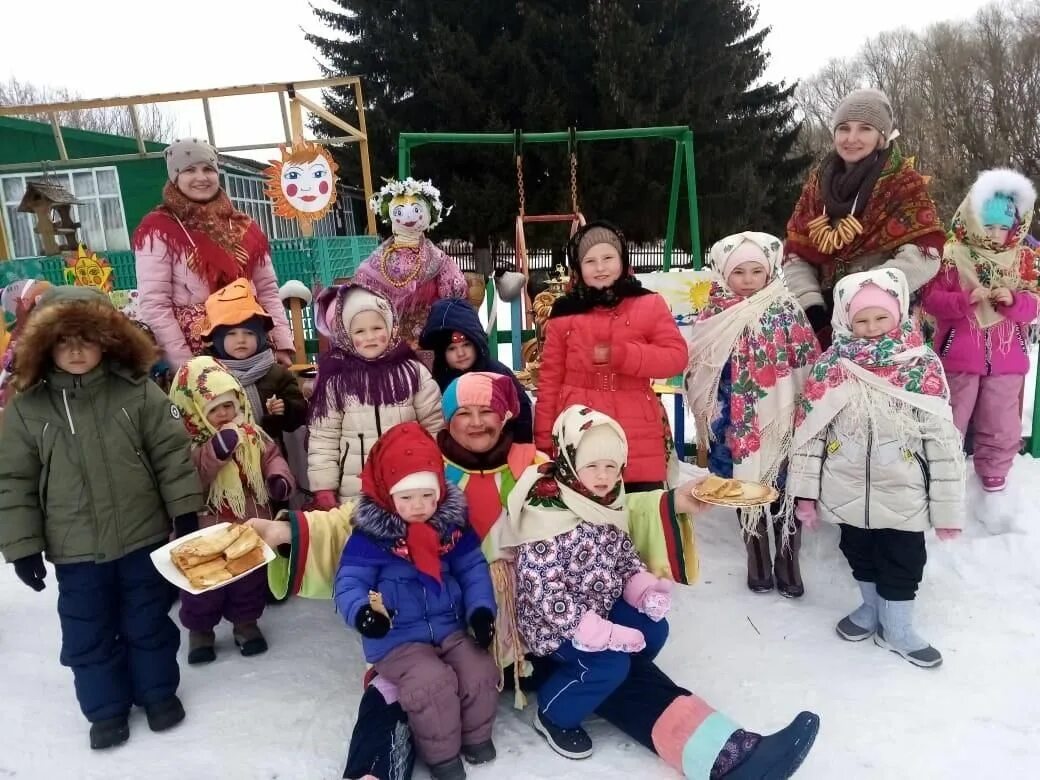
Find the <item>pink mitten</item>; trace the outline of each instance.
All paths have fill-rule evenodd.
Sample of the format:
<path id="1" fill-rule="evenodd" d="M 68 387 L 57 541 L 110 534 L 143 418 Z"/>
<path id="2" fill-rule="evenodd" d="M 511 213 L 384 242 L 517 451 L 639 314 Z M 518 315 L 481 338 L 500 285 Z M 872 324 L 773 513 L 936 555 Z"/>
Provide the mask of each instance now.
<path id="1" fill-rule="evenodd" d="M 632 653 L 638 652 L 645 647 L 645 638 L 640 631 L 615 624 L 590 611 L 584 614 L 571 640 L 576 649 L 586 652 L 597 652 L 608 650 Z"/>
<path id="2" fill-rule="evenodd" d="M 805 530 L 813 531 L 817 529 L 819 524 L 818 514 L 815 501 L 807 499 L 796 499 L 794 515 L 802 524 Z"/>
<path id="3" fill-rule="evenodd" d="M 641 631 L 636 629 L 612 623 L 612 627 L 607 649 L 620 652 L 631 653 L 637 653 L 644 649 L 646 645 L 645 638 Z"/>
<path id="4" fill-rule="evenodd" d="M 657 622 L 663 619 L 671 608 L 671 597 L 669 593 L 658 591 L 660 590 L 652 590 L 646 594 L 643 604 L 640 611 L 647 615 L 651 620 Z"/>
<path id="5" fill-rule="evenodd" d="M 315 507 L 320 510 L 329 511 L 337 507 L 339 503 L 336 492 L 332 490 L 320 490 L 315 492 L 313 502 Z"/>
<path id="6" fill-rule="evenodd" d="M 641 610 L 647 594 L 653 590 L 657 584 L 658 578 L 645 569 L 632 575 L 625 584 L 622 594 L 624 601 L 637 609 Z"/>
<path id="7" fill-rule="evenodd" d="M 945 528 L 940 528 L 935 530 L 937 536 L 940 540 L 947 541 L 958 538 L 961 533 L 961 529 Z"/>

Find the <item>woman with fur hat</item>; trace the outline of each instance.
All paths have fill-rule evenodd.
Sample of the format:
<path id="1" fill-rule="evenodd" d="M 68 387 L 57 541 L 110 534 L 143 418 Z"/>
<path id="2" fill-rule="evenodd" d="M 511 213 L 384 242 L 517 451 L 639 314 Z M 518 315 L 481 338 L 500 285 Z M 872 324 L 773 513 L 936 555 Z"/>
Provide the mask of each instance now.
<path id="1" fill-rule="evenodd" d="M 207 511 L 200 519 L 200 526 L 207 527 L 222 522 L 240 523 L 251 517 L 273 517 L 269 501 L 286 502 L 295 486 L 290 470 L 277 445 L 255 422 L 246 393 L 234 376 L 212 357 L 200 356 L 190 360 L 178 369 L 170 395 L 192 440 L 192 455 L 207 494 Z M 214 629 L 223 617 L 233 624 L 233 639 L 244 657 L 256 655 L 267 651 L 267 642 L 257 624 L 263 612 L 266 599 L 266 573 L 261 569 L 223 587 L 201 594 L 181 593 L 180 621 L 189 631 L 189 664 L 210 663 L 216 658 Z"/>
<path id="2" fill-rule="evenodd" d="M 551 429 L 561 410 L 571 405 L 585 405 L 609 415 L 621 425 L 631 445 L 625 479 L 628 492 L 661 488 L 668 477 L 668 462 L 673 450 L 670 429 L 663 407 L 651 389 L 651 379 L 675 376 L 685 369 L 688 357 L 687 346 L 663 297 L 642 287 L 629 266 L 627 243 L 619 230 L 605 222 L 591 222 L 576 233 L 568 246 L 572 290 L 554 303 L 546 328 L 535 408 L 535 442 L 544 452 L 552 452 Z"/>
<path id="3" fill-rule="evenodd" d="M 899 135 L 890 101 L 883 91 L 859 88 L 843 98 L 832 117 L 833 148 L 809 175 L 787 226 L 784 268 L 786 283 L 806 313 L 824 346 L 828 345 L 834 286 L 844 275 L 881 267 L 898 269 L 904 272 L 911 294 L 926 284 L 937 273 L 945 236 L 924 178 L 914 168 L 914 159 L 905 157 L 894 141 Z"/>
<path id="4" fill-rule="evenodd" d="M 441 394 L 432 375 L 400 337 L 394 309 L 387 299 L 358 285 L 350 284 L 324 290 L 318 297 L 316 312 L 317 328 L 333 342 L 331 348 L 319 358 L 317 383 L 311 401 L 311 416 L 309 427 L 308 478 L 318 508 L 330 509 L 358 494 L 361 488 L 360 474 L 374 444 L 387 430 L 403 422 L 417 421 L 432 435 L 442 429 Z"/>
<path id="5" fill-rule="evenodd" d="M 92 288 L 62 287 L 45 292 L 18 339 L 14 380 L 19 391 L 5 411 L 0 440 L 0 551 L 26 585 L 39 592 L 45 588 L 44 553 L 54 566 L 58 587 L 57 605 L 62 634 L 61 663 L 73 670 L 77 700 L 90 725 L 90 744 L 93 749 L 111 748 L 129 739 L 129 713 L 134 704 L 143 707 L 152 731 L 170 729 L 185 717 L 176 692 L 180 681 L 177 659 L 180 632 L 167 615 L 172 589 L 153 566 L 149 553 L 167 542 L 172 531 L 179 536 L 195 530 L 204 499 L 178 412 L 147 374 L 157 355 L 147 336 L 115 309 L 106 295 Z"/>
<path id="6" fill-rule="evenodd" d="M 272 317 L 260 306 L 246 279 L 239 279 L 210 296 L 206 302 L 206 328 L 202 334 L 209 342 L 212 353 L 243 386 L 254 419 L 259 421 L 264 430 L 279 446 L 280 451 L 285 454 L 283 435 L 295 431 L 306 422 L 307 405 L 295 376 L 289 369 L 278 363 L 268 344 L 268 335 L 274 324 Z"/>
<path id="7" fill-rule="evenodd" d="M 1021 403 L 1026 374 L 1031 370 L 1026 330 L 1038 318 L 1038 295 L 1034 252 L 1023 244 L 1033 219 L 1036 191 L 1029 179 L 1012 170 L 989 170 L 981 173 L 952 219 L 952 239 L 946 244 L 940 273 L 923 292 L 923 309 L 936 318 L 935 344 L 947 373 L 955 424 L 963 436 L 971 424 L 974 436 L 974 467 L 986 491 L 1002 491 L 1022 438 Z"/>
<path id="8" fill-rule="evenodd" d="M 205 302 L 211 294 L 240 278 L 246 278 L 255 289 L 257 299 L 273 321 L 271 336 L 279 363 L 291 366 L 295 352 L 290 328 L 278 294 L 278 285 L 271 259 L 268 241 L 258 226 L 246 213 L 236 210 L 228 196 L 220 186 L 217 150 L 204 141 L 189 138 L 176 141 L 165 150 L 168 178 L 162 194 L 162 203 L 142 220 L 133 236 L 141 318 L 151 327 L 164 354 L 175 370 L 204 349 Z"/>
<path id="9" fill-rule="evenodd" d="M 414 421 L 395 426 L 372 448 L 362 475 L 362 493 L 353 518 L 354 530 L 346 544 L 334 586 L 337 611 L 362 634 L 365 657 L 379 675 L 398 689 L 418 752 L 436 780 L 462 780 L 466 775 L 460 756 L 477 765 L 496 758 L 492 733 L 498 697 L 498 671 L 487 650 L 493 639 L 496 604 L 488 568 L 475 533 L 468 527 L 465 501 L 457 487 L 445 482 L 440 452 L 430 434 Z"/>
<path id="10" fill-rule="evenodd" d="M 819 355 L 819 346 L 811 327 L 780 274 L 781 239 L 768 234 L 748 231 L 724 238 L 710 248 L 710 264 L 722 280 L 713 283 L 708 304 L 700 313 L 690 341 L 690 364 L 685 379 L 687 398 L 696 420 L 700 446 L 709 450 L 709 467 L 716 475 L 770 485 L 782 491 L 791 441 L 796 402 L 813 363 Z M 775 576 L 778 593 L 789 598 L 805 594 L 798 559 L 802 531 L 796 520 L 780 511 L 781 503 L 766 513 L 761 507 L 737 510 L 747 551 L 747 586 L 754 592 L 772 592 Z M 776 559 L 771 559 L 767 515 L 772 518 Z"/>
<path id="11" fill-rule="evenodd" d="M 913 605 L 926 561 L 925 531 L 933 527 L 941 540 L 957 538 L 963 522 L 963 453 L 949 404 L 949 389 L 939 357 L 926 345 L 909 312 L 909 289 L 900 270 L 887 268 L 846 276 L 835 288 L 834 342 L 814 365 L 799 402 L 788 481 L 788 500 L 806 529 L 813 530 L 821 519 L 841 526 L 841 547 L 862 595 L 862 604 L 835 626 L 839 637 L 855 643 L 874 636 L 875 643 L 920 667 L 938 667 L 942 661 L 941 654 L 913 630 Z"/>

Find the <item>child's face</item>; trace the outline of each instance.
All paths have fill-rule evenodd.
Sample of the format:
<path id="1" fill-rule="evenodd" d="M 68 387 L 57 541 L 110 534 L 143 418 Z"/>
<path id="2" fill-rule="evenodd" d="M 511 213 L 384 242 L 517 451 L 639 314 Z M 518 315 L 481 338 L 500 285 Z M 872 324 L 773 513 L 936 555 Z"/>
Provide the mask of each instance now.
<path id="1" fill-rule="evenodd" d="M 474 365 L 476 357 L 476 348 L 468 339 L 461 342 L 449 344 L 445 354 L 445 359 L 449 367 L 456 370 L 463 371 L 469 370 Z"/>
<path id="2" fill-rule="evenodd" d="M 880 307 L 868 307 L 857 312 L 851 323 L 853 336 L 857 338 L 873 339 L 878 338 L 895 329 L 898 323 L 889 311 Z"/>
<path id="3" fill-rule="evenodd" d="M 590 288 L 601 289 L 609 288 L 620 277 L 622 269 L 621 257 L 617 249 L 612 244 L 602 243 L 593 246 L 588 250 L 582 259 L 580 265 L 583 282 Z"/>
<path id="4" fill-rule="evenodd" d="M 883 145 L 883 136 L 877 129 L 863 122 L 853 120 L 839 124 L 834 133 L 834 148 L 839 157 L 847 164 L 852 164 L 864 159 Z"/>
<path id="5" fill-rule="evenodd" d="M 91 371 L 100 364 L 102 357 L 101 347 L 96 343 L 86 338 L 75 336 L 62 336 L 52 349 L 51 357 L 54 363 L 60 370 L 73 375 L 83 375 Z"/>
<path id="6" fill-rule="evenodd" d="M 232 358 L 239 360 L 246 359 L 256 354 L 259 346 L 256 334 L 247 328 L 231 328 L 224 338 L 224 351 Z"/>
<path id="7" fill-rule="evenodd" d="M 766 268 L 759 263 L 749 261 L 740 264 L 731 271 L 726 280 L 729 287 L 735 294 L 741 297 L 748 297 L 763 289 L 769 280 Z"/>
<path id="8" fill-rule="evenodd" d="M 620 468 L 618 464 L 610 460 L 596 460 L 577 470 L 579 482 L 595 496 L 601 498 L 606 496 L 616 485 L 620 478 Z"/>
<path id="9" fill-rule="evenodd" d="M 373 311 L 365 311 L 353 316 L 350 325 L 350 336 L 353 346 L 357 353 L 363 357 L 371 359 L 377 357 L 385 352 L 389 339 L 385 321 L 381 315 Z"/>
<path id="10" fill-rule="evenodd" d="M 435 491 L 427 489 L 415 489 L 392 494 L 396 511 L 406 523 L 423 523 L 430 519 L 436 510 L 437 498 Z"/>
<path id="11" fill-rule="evenodd" d="M 220 404 L 209 411 L 207 415 L 207 420 L 214 428 L 219 429 L 235 421 L 238 415 L 237 405 L 230 400 Z"/>
<path id="12" fill-rule="evenodd" d="M 997 225 L 985 225 L 984 229 L 986 236 L 998 244 L 1002 246 L 1007 242 L 1008 237 L 1010 234 L 1010 229 Z"/>

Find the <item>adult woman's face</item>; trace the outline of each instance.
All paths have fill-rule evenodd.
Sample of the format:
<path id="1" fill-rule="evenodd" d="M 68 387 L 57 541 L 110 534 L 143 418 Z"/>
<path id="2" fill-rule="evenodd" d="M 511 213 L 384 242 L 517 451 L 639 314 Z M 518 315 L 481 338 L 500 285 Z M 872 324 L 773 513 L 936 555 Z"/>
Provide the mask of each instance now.
<path id="1" fill-rule="evenodd" d="M 504 424 L 503 419 L 490 407 L 476 405 L 460 406 L 449 423 L 449 435 L 467 451 L 478 454 L 490 451 L 499 442 Z"/>
<path id="2" fill-rule="evenodd" d="M 208 202 L 216 196 L 219 190 L 219 172 L 208 163 L 199 163 L 190 166 L 179 173 L 176 182 L 177 189 L 189 199 L 196 202 Z"/>
<path id="3" fill-rule="evenodd" d="M 847 164 L 853 164 L 864 159 L 883 146 L 884 138 L 880 131 L 868 124 L 854 120 L 840 123 L 834 131 L 834 148 L 839 157 Z"/>

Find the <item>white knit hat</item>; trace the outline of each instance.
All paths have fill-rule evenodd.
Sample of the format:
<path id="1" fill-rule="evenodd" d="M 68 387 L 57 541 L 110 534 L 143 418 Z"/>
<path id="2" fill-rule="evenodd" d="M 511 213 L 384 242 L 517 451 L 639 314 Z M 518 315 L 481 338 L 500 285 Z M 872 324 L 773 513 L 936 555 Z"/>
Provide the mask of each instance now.
<path id="1" fill-rule="evenodd" d="M 434 492 L 436 500 L 440 499 L 440 490 L 438 477 L 435 473 L 427 471 L 412 472 L 397 482 L 390 488 L 389 492 L 393 494 L 419 490 L 429 490 Z"/>
<path id="2" fill-rule="evenodd" d="M 341 302 L 341 320 L 346 333 L 350 334 L 352 318 L 365 311 L 374 311 L 384 319 L 388 333 L 393 331 L 394 321 L 392 309 L 388 301 L 384 298 L 366 289 L 355 286 L 347 291 Z"/>
<path id="3" fill-rule="evenodd" d="M 627 443 L 621 438 L 613 427 L 609 425 L 600 424 L 594 426 L 583 433 L 576 449 L 574 468 L 579 470 L 596 461 L 605 460 L 615 463 L 619 468 L 623 466 L 627 459 Z"/>
<path id="4" fill-rule="evenodd" d="M 216 396 L 206 402 L 203 408 L 203 412 L 207 417 L 216 407 L 228 402 L 234 402 L 237 414 L 241 414 L 242 410 L 238 396 L 234 391 L 227 391 Z"/>

